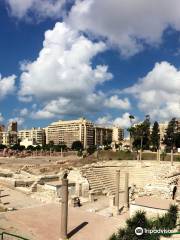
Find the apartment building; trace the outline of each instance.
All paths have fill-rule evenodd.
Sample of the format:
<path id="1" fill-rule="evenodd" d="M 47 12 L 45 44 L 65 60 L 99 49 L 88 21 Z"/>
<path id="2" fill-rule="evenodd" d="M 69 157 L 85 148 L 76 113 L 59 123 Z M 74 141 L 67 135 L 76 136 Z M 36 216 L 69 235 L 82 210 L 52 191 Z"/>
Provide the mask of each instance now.
<path id="1" fill-rule="evenodd" d="M 166 130 L 168 126 L 168 123 L 159 123 L 159 131 L 160 135 L 160 139 L 162 142 L 166 133 Z"/>
<path id="2" fill-rule="evenodd" d="M 5 130 L 5 126 L 1 124 L 0 125 L 0 144 L 3 144 L 3 133 Z"/>
<path id="3" fill-rule="evenodd" d="M 0 124 L 0 132 L 4 132 L 5 130 L 5 125 L 1 124 Z"/>
<path id="4" fill-rule="evenodd" d="M 119 143 L 124 139 L 124 129 L 123 129 L 119 127 L 115 126 L 111 129 L 113 130 L 112 133 L 112 141 L 118 144 Z"/>
<path id="5" fill-rule="evenodd" d="M 10 132 L 6 131 L 8 132 L 1 132 L 1 142 L 2 144 L 7 146 L 11 146 L 18 143 L 18 141 L 17 132 L 12 131 Z"/>
<path id="6" fill-rule="evenodd" d="M 6 145 L 7 146 L 11 146 L 15 144 L 17 144 L 18 140 L 17 135 L 17 122 L 15 121 L 11 122 L 10 122 L 8 126 L 8 130 L 6 131 L 5 132 L 5 127 L 4 125 L 0 125 L 0 144 Z"/>
<path id="7" fill-rule="evenodd" d="M 97 146 L 101 146 L 107 143 L 111 143 L 112 141 L 113 129 L 111 128 L 100 126 L 94 126 L 94 145 Z"/>
<path id="8" fill-rule="evenodd" d="M 33 145 L 41 145 L 45 144 L 45 130 L 42 128 L 31 128 L 33 129 L 28 129 L 20 130 L 18 133 L 18 139 L 20 139 L 23 143 L 23 141 L 27 142 L 26 140 L 30 141 L 28 142 L 33 142 Z"/>
<path id="9" fill-rule="evenodd" d="M 18 125 L 16 121 L 13 121 L 9 123 L 7 131 L 10 132 L 17 132 Z"/>
<path id="10" fill-rule="evenodd" d="M 46 143 L 54 142 L 55 145 L 63 143 L 67 145 L 69 147 L 71 147 L 73 142 L 76 141 L 81 141 L 83 145 L 84 149 L 90 146 L 93 146 L 94 142 L 94 132 L 93 123 L 83 118 L 82 118 L 75 120 L 71 120 L 65 121 L 61 120 L 53 123 L 47 127 L 46 132 L 47 134 L 46 139 Z"/>

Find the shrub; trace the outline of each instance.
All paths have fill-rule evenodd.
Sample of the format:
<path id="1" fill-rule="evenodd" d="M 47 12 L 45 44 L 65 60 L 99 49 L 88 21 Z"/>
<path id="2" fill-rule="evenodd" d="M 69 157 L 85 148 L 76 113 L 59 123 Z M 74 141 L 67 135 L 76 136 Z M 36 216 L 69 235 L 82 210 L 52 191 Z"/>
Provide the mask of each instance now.
<path id="1" fill-rule="evenodd" d="M 177 206 L 173 205 L 171 205 L 168 211 L 164 216 L 158 217 L 155 219 L 148 219 L 145 214 L 145 212 L 138 211 L 133 217 L 128 219 L 126 222 L 126 227 L 119 230 L 117 234 L 113 234 L 110 238 L 109 240 L 130 240 L 128 239 L 135 240 L 160 240 L 160 236 L 163 234 L 156 235 L 152 234 L 144 233 L 140 236 L 135 235 L 135 228 L 140 227 L 148 229 L 174 229 L 176 226 L 178 210 Z M 171 236 L 170 234 L 167 236 Z"/>

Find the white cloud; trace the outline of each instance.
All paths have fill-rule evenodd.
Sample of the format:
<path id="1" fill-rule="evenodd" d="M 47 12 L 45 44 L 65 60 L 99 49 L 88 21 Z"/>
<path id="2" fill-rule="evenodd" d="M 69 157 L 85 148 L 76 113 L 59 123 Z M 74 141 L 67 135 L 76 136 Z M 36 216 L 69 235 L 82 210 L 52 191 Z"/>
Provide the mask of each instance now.
<path id="1" fill-rule="evenodd" d="M 23 65 L 24 72 L 20 75 L 20 85 L 19 98 L 24 101 L 25 100 L 29 101 L 33 99 L 37 99 L 43 101 L 44 105 L 43 109 L 35 113 L 33 113 L 34 117 L 48 117 L 61 114 L 82 114 L 89 111 L 91 112 L 96 111 L 101 108 L 105 97 L 103 93 L 99 92 L 96 92 L 96 87 L 113 78 L 112 74 L 108 72 L 108 66 L 102 65 L 92 66 L 92 58 L 107 48 L 103 42 L 92 42 L 81 34 L 73 30 L 64 23 L 57 23 L 53 29 L 46 32 L 42 50 L 40 51 L 39 56 L 34 62 Z"/>
<path id="2" fill-rule="evenodd" d="M 131 114 L 127 112 L 125 113 L 120 117 L 118 117 L 114 119 L 109 115 L 103 116 L 104 117 L 99 117 L 96 121 L 97 124 L 103 125 L 105 126 L 112 125 L 124 128 L 127 128 L 131 126 L 131 125 L 129 117 Z M 136 118 L 135 117 L 134 122 L 137 122 L 138 118 Z"/>
<path id="3" fill-rule="evenodd" d="M 5 97 L 5 96 L 14 92 L 15 90 L 15 82 L 16 76 L 14 75 L 10 75 L 12 76 L 2 78 L 1 74 L 0 77 L 0 100 Z"/>
<path id="4" fill-rule="evenodd" d="M 73 29 L 78 29 L 96 37 L 103 37 L 104 41 L 106 39 L 110 47 L 118 47 L 122 55 L 126 56 L 131 56 L 142 50 L 146 44 L 156 46 L 161 43 L 164 31 L 169 27 L 179 31 L 180 29 L 180 13 L 179 15 L 180 4 L 180 0 L 153 0 L 149 1 L 145 0 L 138 0 L 134 1 L 130 0 L 112 0 L 114 1 L 106 0 L 55 0 L 5 0 L 8 6 L 9 11 L 13 17 L 14 16 L 20 19 L 22 18 L 31 19 L 33 16 L 40 20 L 48 17 L 55 18 L 63 17 L 65 22 L 71 25 Z M 65 10 L 66 6 L 69 1 L 72 6 L 69 12 Z"/>
<path id="5" fill-rule="evenodd" d="M 4 118 L 1 112 L 0 114 L 0 123 L 3 122 Z"/>
<path id="6" fill-rule="evenodd" d="M 10 123 L 14 121 L 16 121 L 19 127 L 20 126 L 24 123 L 24 118 L 20 117 L 13 117 L 15 118 L 10 118 L 8 121 L 8 123 Z"/>
<path id="7" fill-rule="evenodd" d="M 101 36 L 107 39 L 110 45 L 118 46 L 123 56 L 131 56 L 142 50 L 144 45 L 143 42 L 150 45 L 158 45 L 161 41 L 164 30 L 169 26 L 177 30 L 180 30 L 180 13 L 179 15 L 180 4 L 180 0 L 173 0 L 169 1 L 165 0 L 153 0 L 149 1 L 145 0 L 138 0 L 134 1 L 130 0 L 112 0 L 114 1 L 106 0 L 76 0 L 76 3 L 67 17 L 66 21 L 72 25 L 73 27 L 84 31 L 88 31 L 96 36 Z"/>
<path id="8" fill-rule="evenodd" d="M 40 110 L 36 111 L 38 112 L 33 112 L 31 113 L 31 117 L 34 119 L 47 119 L 55 117 L 55 114 L 48 111 L 44 109 Z"/>
<path id="9" fill-rule="evenodd" d="M 130 109 L 131 105 L 128 99 L 129 98 L 121 99 L 116 95 L 111 96 L 108 100 L 107 98 L 105 101 L 105 106 L 110 108 L 123 109 Z"/>
<path id="10" fill-rule="evenodd" d="M 129 118 L 130 114 L 127 112 L 123 114 L 122 117 L 118 117 L 113 120 L 113 125 L 118 126 L 125 128 L 127 128 L 131 126 L 130 120 Z M 137 117 L 134 121 L 134 122 L 137 121 Z"/>
<path id="11" fill-rule="evenodd" d="M 99 125 L 106 126 L 111 125 L 112 121 L 111 120 L 111 116 L 109 115 L 105 115 L 107 116 L 99 117 L 96 121 L 96 123 Z"/>
<path id="12" fill-rule="evenodd" d="M 180 71 L 174 66 L 167 62 L 162 62 L 160 63 L 156 63 L 154 67 L 144 78 L 140 79 L 138 83 L 137 83 L 131 87 L 124 90 L 124 93 L 132 94 L 138 101 L 138 105 L 139 109 L 143 111 L 145 114 L 149 114 L 154 119 L 168 120 L 173 117 L 180 117 L 180 94 L 179 96 L 180 88 Z"/>
<path id="13" fill-rule="evenodd" d="M 33 111 L 31 115 L 31 117 L 37 119 L 58 117 L 66 115 L 71 116 L 77 115 L 82 116 L 85 114 L 90 113 L 100 112 L 102 109 L 107 108 L 115 108 L 124 110 L 125 109 L 129 109 L 130 105 L 128 99 L 123 100 L 119 99 L 118 98 L 113 101 L 111 100 L 114 98 L 110 97 L 109 100 L 104 93 L 98 92 L 100 93 L 92 93 L 88 95 L 85 97 L 83 96 L 84 99 L 80 98 L 82 97 L 76 98 L 68 98 L 60 97 L 54 100 L 49 101 L 42 109 L 35 112 Z"/>
<path id="14" fill-rule="evenodd" d="M 23 108 L 22 110 L 21 108 L 19 115 L 20 113 L 20 116 L 24 117 L 28 115 L 29 112 L 27 108 Z"/>
<path id="15" fill-rule="evenodd" d="M 33 16 L 37 18 L 39 20 L 46 18 L 57 18 L 63 15 L 62 14 L 63 7 L 66 1 L 64 0 L 5 0 L 7 4 L 9 11 L 11 15 L 20 19 L 23 18 L 31 19 L 32 17 Z"/>

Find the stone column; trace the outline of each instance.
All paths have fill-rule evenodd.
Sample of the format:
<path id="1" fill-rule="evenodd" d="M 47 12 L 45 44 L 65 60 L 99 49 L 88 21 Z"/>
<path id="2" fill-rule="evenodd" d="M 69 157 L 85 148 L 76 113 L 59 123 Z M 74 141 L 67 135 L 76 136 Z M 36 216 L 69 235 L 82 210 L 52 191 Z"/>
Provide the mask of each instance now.
<path id="1" fill-rule="evenodd" d="M 157 149 L 157 161 L 159 161 L 159 149 Z"/>
<path id="2" fill-rule="evenodd" d="M 115 201 L 115 205 L 117 208 L 117 215 L 119 212 L 119 193 L 120 179 L 120 170 L 116 170 L 116 190 Z"/>
<path id="3" fill-rule="evenodd" d="M 171 149 L 171 166 L 173 166 L 173 149 Z"/>
<path id="4" fill-rule="evenodd" d="M 140 149 L 139 158 L 140 164 L 142 164 L 142 149 Z"/>
<path id="5" fill-rule="evenodd" d="M 124 199 L 125 207 L 128 208 L 129 208 L 129 174 L 127 171 L 125 174 L 125 186 Z"/>
<path id="6" fill-rule="evenodd" d="M 61 146 L 61 157 L 63 157 L 63 153 L 62 148 Z"/>
<path id="7" fill-rule="evenodd" d="M 82 195 L 82 183 L 76 183 L 76 194 L 78 197 L 82 197 L 83 193 Z"/>
<path id="8" fill-rule="evenodd" d="M 157 161 L 160 162 L 160 154 L 161 154 L 159 149 L 157 149 Z"/>
<path id="9" fill-rule="evenodd" d="M 95 196 L 94 192 L 90 192 L 89 195 L 89 200 L 90 202 L 94 202 Z"/>
<path id="10" fill-rule="evenodd" d="M 52 149 L 50 147 L 49 155 L 52 156 Z"/>
<path id="11" fill-rule="evenodd" d="M 61 203 L 61 224 L 60 239 L 58 240 L 67 240 L 67 233 L 68 217 L 68 179 L 63 178 L 62 180 L 61 195 L 62 198 Z"/>

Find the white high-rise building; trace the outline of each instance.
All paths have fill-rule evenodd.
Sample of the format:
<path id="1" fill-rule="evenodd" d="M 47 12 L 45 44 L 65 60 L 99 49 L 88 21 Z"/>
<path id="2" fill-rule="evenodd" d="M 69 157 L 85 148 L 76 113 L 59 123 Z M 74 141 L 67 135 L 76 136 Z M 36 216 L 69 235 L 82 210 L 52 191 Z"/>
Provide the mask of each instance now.
<path id="1" fill-rule="evenodd" d="M 47 135 L 46 138 L 46 142 L 47 144 L 51 142 L 53 142 L 55 145 L 63 143 L 67 145 L 69 147 L 71 147 L 73 142 L 76 141 L 81 141 L 83 145 L 84 149 L 90 146 L 93 146 L 94 142 L 94 132 L 93 123 L 83 118 L 79 118 L 81 119 L 73 120 L 69 120 L 65 121 L 61 120 L 53 123 L 48 126 L 46 131 Z"/>

